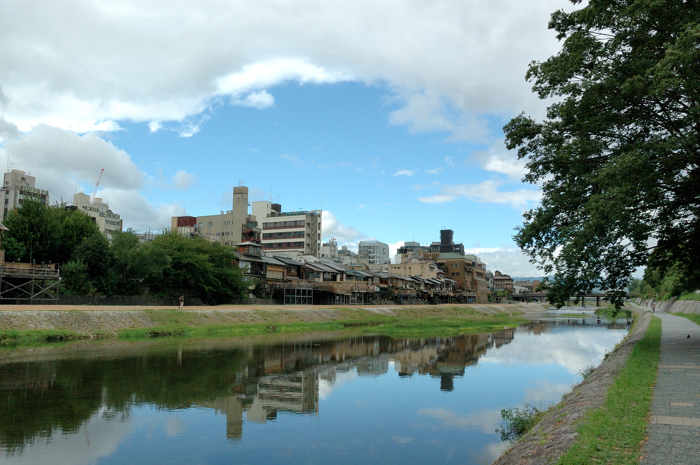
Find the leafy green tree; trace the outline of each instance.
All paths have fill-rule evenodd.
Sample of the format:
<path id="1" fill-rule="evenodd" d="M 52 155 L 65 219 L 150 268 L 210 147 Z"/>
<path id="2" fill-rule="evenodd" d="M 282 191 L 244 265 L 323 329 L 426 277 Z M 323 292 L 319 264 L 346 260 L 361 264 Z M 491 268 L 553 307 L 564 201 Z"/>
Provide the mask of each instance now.
<path id="1" fill-rule="evenodd" d="M 87 268 L 91 284 L 98 293 L 105 295 L 111 294 L 112 282 L 111 276 L 113 275 L 112 268 L 112 260 L 109 241 L 103 234 L 96 234 L 84 239 L 80 245 L 76 248 L 73 255 L 74 259 L 84 264 Z"/>
<path id="2" fill-rule="evenodd" d="M 26 200 L 20 208 L 9 212 L 3 223 L 10 230 L 3 234 L 3 247 L 11 246 L 16 260 L 27 263 L 33 261 L 37 263 L 55 263 L 62 264 L 70 261 L 75 250 L 86 238 L 101 234 L 92 218 L 82 212 L 75 210 L 66 210 L 62 205 L 50 206 L 34 201 Z"/>
<path id="3" fill-rule="evenodd" d="M 62 274 L 61 281 L 64 291 L 70 294 L 85 295 L 90 294 L 92 289 L 91 283 L 88 271 L 88 266 L 81 261 L 75 260 L 64 264 L 61 269 Z"/>
<path id="4" fill-rule="evenodd" d="M 180 235 L 175 232 L 167 232 L 157 237 L 152 243 L 150 253 L 155 256 L 161 256 L 166 255 L 170 260 L 168 265 L 163 269 L 162 276 L 157 277 L 153 276 L 149 282 L 157 292 L 178 295 L 182 293 L 197 297 L 211 304 L 220 303 L 240 296 L 244 288 L 241 272 L 235 263 L 235 257 L 231 248 L 210 242 L 202 238 L 191 238 Z"/>
<path id="5" fill-rule="evenodd" d="M 527 160 L 528 173 L 524 179 L 542 188 L 542 205 L 525 213 L 524 225 L 518 229 L 514 240 L 548 274 L 555 272 L 550 289 L 550 301 L 561 306 L 569 296 L 591 291 L 595 287 L 618 290 L 626 286 L 633 270 L 650 262 L 661 271 L 675 266 L 685 277 L 681 287 L 697 288 L 700 274 L 694 271 L 700 255 L 700 78 L 700 4 L 696 1 L 618 0 L 591 0 L 583 7 L 570 13 L 556 11 L 549 24 L 563 42 L 560 52 L 543 63 L 532 63 L 526 75 L 541 99 L 554 98 L 544 121 L 537 121 L 523 114 L 511 120 L 504 128 L 507 147 L 518 150 L 518 156 Z M 621 305 L 619 294 L 614 303 Z"/>

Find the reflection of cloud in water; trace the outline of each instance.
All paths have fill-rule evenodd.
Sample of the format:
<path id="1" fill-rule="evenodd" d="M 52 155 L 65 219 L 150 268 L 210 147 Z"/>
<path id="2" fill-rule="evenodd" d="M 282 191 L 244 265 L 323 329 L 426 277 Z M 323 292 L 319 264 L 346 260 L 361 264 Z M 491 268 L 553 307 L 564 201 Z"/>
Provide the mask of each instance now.
<path id="1" fill-rule="evenodd" d="M 49 439 L 37 439 L 33 444 L 27 444 L 21 454 L 3 457 L 2 463 L 20 463 L 24 465 L 57 463 L 57 461 L 78 465 L 95 463 L 100 459 L 112 455 L 121 443 L 131 432 L 134 426 L 130 418 L 118 415 L 113 418 L 106 418 L 99 412 L 94 415 L 74 433 L 53 433 Z"/>
<path id="2" fill-rule="evenodd" d="M 186 424 L 182 422 L 177 414 L 173 414 L 166 420 L 164 426 L 165 432 L 168 437 L 172 437 L 177 436 L 184 432 L 187 428 L 186 429 Z"/>
<path id="3" fill-rule="evenodd" d="M 413 442 L 413 438 L 408 437 L 404 437 L 392 436 L 392 440 L 397 444 L 408 444 L 412 442 Z"/>
<path id="4" fill-rule="evenodd" d="M 352 370 L 348 371 L 336 371 L 333 382 L 322 378 L 319 381 L 318 389 L 319 399 L 323 400 L 328 398 L 334 390 L 344 384 L 352 381 L 358 377 L 356 370 Z"/>
<path id="5" fill-rule="evenodd" d="M 537 387 L 533 388 L 526 388 L 524 403 L 534 404 L 536 405 L 541 402 L 546 405 L 559 402 L 564 395 L 571 391 L 571 386 L 564 384 L 552 384 L 546 380 L 537 381 Z"/>
<path id="6" fill-rule="evenodd" d="M 449 428 L 457 428 L 480 431 L 487 434 L 493 434 L 496 429 L 500 426 L 501 418 L 500 410 L 483 410 L 462 416 L 458 415 L 453 410 L 439 409 L 421 409 L 416 413 L 441 420 L 444 427 Z"/>
<path id="7" fill-rule="evenodd" d="M 481 454 L 474 456 L 474 463 L 492 463 L 502 455 L 510 445 L 510 444 L 502 442 L 488 444 L 483 448 Z"/>
<path id="8" fill-rule="evenodd" d="M 615 330 L 608 330 L 604 328 L 577 328 L 572 330 L 556 331 L 537 335 L 520 330 L 517 331 L 513 343 L 490 350 L 480 359 L 480 363 L 490 363 L 514 365 L 519 364 L 556 364 L 566 368 L 569 373 L 578 374 L 587 366 L 597 366 L 602 360 L 607 350 L 613 347 L 625 337 L 627 331 Z"/>

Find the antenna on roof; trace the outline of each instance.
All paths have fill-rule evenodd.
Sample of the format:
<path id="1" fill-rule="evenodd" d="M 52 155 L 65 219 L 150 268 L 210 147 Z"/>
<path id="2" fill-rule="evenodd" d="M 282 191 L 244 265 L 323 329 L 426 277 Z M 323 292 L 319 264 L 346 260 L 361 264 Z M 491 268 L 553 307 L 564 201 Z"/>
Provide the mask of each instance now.
<path id="1" fill-rule="evenodd" d="M 239 186 L 243 186 L 244 185 L 244 181 L 239 179 Z"/>

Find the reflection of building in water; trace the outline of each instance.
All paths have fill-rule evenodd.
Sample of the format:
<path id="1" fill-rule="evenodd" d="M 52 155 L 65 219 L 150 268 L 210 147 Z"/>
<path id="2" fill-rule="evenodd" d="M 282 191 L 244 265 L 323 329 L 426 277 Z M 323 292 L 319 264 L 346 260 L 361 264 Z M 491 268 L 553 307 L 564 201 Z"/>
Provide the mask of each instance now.
<path id="1" fill-rule="evenodd" d="M 475 365 L 480 357 L 497 343 L 499 347 L 512 341 L 514 337 L 514 330 L 505 330 L 497 333 L 466 335 L 443 339 L 437 344 L 424 346 L 419 348 L 407 349 L 394 355 L 395 367 L 400 376 L 410 376 L 415 373 L 428 375 L 441 378 L 441 390 L 449 391 L 453 390 L 453 381 L 455 376 L 463 376 L 466 366 Z"/>
<path id="2" fill-rule="evenodd" d="M 356 368 L 359 375 L 379 376 L 388 372 L 389 362 L 388 354 L 383 353 L 375 357 L 364 357 L 357 361 Z"/>
<path id="3" fill-rule="evenodd" d="M 252 405 L 247 408 L 246 420 L 262 422 L 281 411 L 308 414 L 318 414 L 318 378 L 315 372 L 296 372 L 295 373 L 264 376 L 258 379 L 258 391 Z"/>
<path id="4" fill-rule="evenodd" d="M 213 402 L 204 402 L 200 404 L 203 407 L 213 409 L 216 414 L 222 414 L 226 415 L 227 422 L 226 431 L 226 437 L 229 439 L 233 439 L 240 440 L 243 428 L 243 407 L 239 398 L 235 396 L 217 399 Z"/>

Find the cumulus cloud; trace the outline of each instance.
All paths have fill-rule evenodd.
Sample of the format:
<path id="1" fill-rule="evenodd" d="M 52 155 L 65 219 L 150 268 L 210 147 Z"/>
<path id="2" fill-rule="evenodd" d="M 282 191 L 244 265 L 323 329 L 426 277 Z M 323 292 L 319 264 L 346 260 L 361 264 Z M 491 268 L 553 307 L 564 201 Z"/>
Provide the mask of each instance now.
<path id="1" fill-rule="evenodd" d="M 557 0 L 547 0 L 524 5 L 516 0 L 405 2 L 379 2 L 368 8 L 366 3 L 352 1 L 295 3 L 292 7 L 286 0 L 265 0 L 233 3 L 180 1 L 173 9 L 156 0 L 134 3 L 105 1 L 66 3 L 29 0 L 10 4 L 3 11 L 0 52 L 4 66 L 0 70 L 0 101 L 6 116 L 23 131 L 42 123 L 86 133 L 99 127 L 117 129 L 119 121 L 150 122 L 182 122 L 207 110 L 219 99 L 228 97 L 230 102 L 265 109 L 274 103 L 271 87 L 288 82 L 324 84 L 352 81 L 370 84 L 383 83 L 391 92 L 390 104 L 400 106 L 390 113 L 390 123 L 405 125 L 412 131 L 448 131 L 457 139 L 483 138 L 484 120 L 487 114 L 509 115 L 522 110 L 542 116 L 543 107 L 522 77 L 530 60 L 547 58 L 559 48 L 553 32 L 546 29 L 550 13 L 559 8 L 573 8 Z M 185 136 L 195 134 L 198 124 L 188 125 L 180 132 Z"/>
<path id="2" fill-rule="evenodd" d="M 481 151 L 473 153 L 470 158 L 470 161 L 477 163 L 483 170 L 504 174 L 512 180 L 517 181 L 522 179 L 527 172 L 525 160 L 519 160 L 515 151 L 507 151 L 504 146 L 502 140 L 500 140 L 487 151 Z"/>
<path id="3" fill-rule="evenodd" d="M 67 201 L 72 198 L 77 183 L 93 186 L 96 182 L 101 170 L 105 169 L 101 181 L 101 186 L 123 189 L 139 189 L 145 186 L 145 174 L 137 168 L 127 153 L 96 135 L 91 133 L 80 136 L 71 131 L 39 124 L 34 130 L 6 143 L 5 149 L 16 168 L 31 172 L 37 179 L 38 187 L 49 190 L 52 201 L 61 198 Z"/>
<path id="4" fill-rule="evenodd" d="M 482 203 L 491 203 L 508 204 L 515 208 L 525 209 L 531 204 L 540 200 L 541 196 L 541 192 L 537 190 L 524 189 L 520 189 L 513 191 L 501 191 L 498 189 L 506 183 L 500 181 L 488 180 L 477 184 L 443 185 L 441 189 L 441 193 L 426 197 L 418 197 L 418 200 L 424 203 L 445 203 L 454 201 L 460 198 L 467 198 Z"/>
<path id="5" fill-rule="evenodd" d="M 491 271 L 498 271 L 512 276 L 529 277 L 542 276 L 542 271 L 530 262 L 530 258 L 522 252 L 519 248 L 515 247 L 502 246 L 498 247 L 486 248 L 476 247 L 466 250 L 466 252 L 477 256 L 486 264 L 486 268 Z"/>
<path id="6" fill-rule="evenodd" d="M 0 116 L 0 141 L 17 138 L 19 135 L 19 131 L 16 125 L 10 122 L 5 120 L 4 117 Z"/>
<path id="7" fill-rule="evenodd" d="M 444 167 L 439 167 L 431 170 L 427 170 L 425 171 L 429 174 L 436 175 L 442 173 L 444 169 L 442 168 Z"/>
<path id="8" fill-rule="evenodd" d="M 359 231 L 353 227 L 345 224 L 337 220 L 335 216 L 331 212 L 324 210 L 322 214 L 322 230 L 324 243 L 332 237 L 336 238 L 339 245 L 347 245 L 367 238 L 367 235 Z"/>
<path id="9" fill-rule="evenodd" d="M 248 94 L 244 99 L 236 99 L 232 102 L 237 105 L 255 108 L 258 109 L 262 109 L 270 107 L 274 104 L 274 97 L 266 91 L 261 91 L 255 92 Z"/>
<path id="10" fill-rule="evenodd" d="M 173 174 L 173 186 L 177 189 L 182 190 L 186 190 L 193 184 L 198 181 L 198 178 L 194 175 L 183 170 L 178 170 L 174 176 Z"/>

